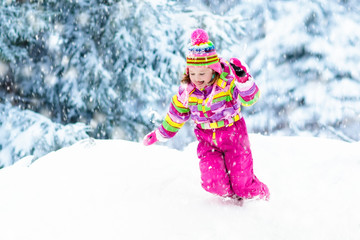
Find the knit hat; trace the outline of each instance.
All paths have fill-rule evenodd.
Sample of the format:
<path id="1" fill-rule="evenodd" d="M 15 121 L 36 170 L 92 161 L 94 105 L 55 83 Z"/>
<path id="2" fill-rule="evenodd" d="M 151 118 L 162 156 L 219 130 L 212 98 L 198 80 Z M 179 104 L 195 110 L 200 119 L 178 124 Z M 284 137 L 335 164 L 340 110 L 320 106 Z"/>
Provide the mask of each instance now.
<path id="1" fill-rule="evenodd" d="M 188 68 L 192 67 L 199 68 L 203 68 L 208 67 L 221 74 L 222 70 L 221 65 L 219 61 L 219 58 L 216 52 L 215 47 L 209 39 L 208 35 L 205 30 L 201 29 L 196 29 L 191 35 L 191 42 L 188 46 L 188 51 L 186 55 L 187 64 L 186 69 L 186 73 L 188 73 Z"/>

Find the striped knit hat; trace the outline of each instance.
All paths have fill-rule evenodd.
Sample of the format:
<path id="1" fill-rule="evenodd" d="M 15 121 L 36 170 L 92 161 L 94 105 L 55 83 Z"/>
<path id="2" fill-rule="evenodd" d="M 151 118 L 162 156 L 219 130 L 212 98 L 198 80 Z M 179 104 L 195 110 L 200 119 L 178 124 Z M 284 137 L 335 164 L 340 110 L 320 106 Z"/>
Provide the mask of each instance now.
<path id="1" fill-rule="evenodd" d="M 188 73 L 188 68 L 192 67 L 196 67 L 200 68 L 208 67 L 221 74 L 222 70 L 221 65 L 219 61 L 219 58 L 216 52 L 215 47 L 209 39 L 208 35 L 205 30 L 201 29 L 196 29 L 191 35 L 191 42 L 188 47 L 188 51 L 186 55 L 187 65 L 186 69 L 186 73 Z"/>

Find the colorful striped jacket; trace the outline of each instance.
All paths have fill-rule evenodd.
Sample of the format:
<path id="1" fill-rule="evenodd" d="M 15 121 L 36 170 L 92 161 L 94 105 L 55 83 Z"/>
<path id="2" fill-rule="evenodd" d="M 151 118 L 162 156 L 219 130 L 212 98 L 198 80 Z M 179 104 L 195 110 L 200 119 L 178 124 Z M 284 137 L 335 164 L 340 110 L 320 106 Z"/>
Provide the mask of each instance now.
<path id="1" fill-rule="evenodd" d="M 219 59 L 222 66 L 222 72 L 219 79 L 212 86 L 208 86 L 202 90 L 197 89 L 192 83 L 180 86 L 177 94 L 173 96 L 168 113 L 158 130 L 162 137 L 166 139 L 173 137 L 180 129 L 190 117 L 196 123 L 199 128 L 206 129 L 212 129 L 229 126 L 241 118 L 241 106 L 250 106 L 256 102 L 260 96 L 260 92 L 251 75 L 246 72 L 246 78 L 244 83 L 237 81 L 237 77 L 234 70 L 227 60 Z"/>

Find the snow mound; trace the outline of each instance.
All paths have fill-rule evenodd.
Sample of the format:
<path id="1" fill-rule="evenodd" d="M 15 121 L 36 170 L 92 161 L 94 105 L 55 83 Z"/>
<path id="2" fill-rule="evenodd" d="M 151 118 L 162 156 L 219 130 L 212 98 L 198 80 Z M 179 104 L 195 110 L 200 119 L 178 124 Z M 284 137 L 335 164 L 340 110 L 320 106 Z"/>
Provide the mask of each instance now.
<path id="1" fill-rule="evenodd" d="M 271 201 L 249 201 L 240 206 L 234 202 L 214 196 L 201 189 L 198 162 L 196 155 L 196 143 L 190 144 L 183 152 L 160 146 L 145 147 L 138 143 L 116 140 L 85 140 L 42 157 L 28 167 L 29 158 L 21 160 L 14 165 L 0 170 L 0 238 L 4 240 L 27 239 L 108 239 L 249 239 L 359 239 L 360 235 L 359 199 L 360 189 L 357 185 L 360 181 L 360 143 L 351 143 L 322 139 L 294 137 L 266 137 L 258 135 L 251 135 L 255 174 L 268 185 L 271 192 Z"/>

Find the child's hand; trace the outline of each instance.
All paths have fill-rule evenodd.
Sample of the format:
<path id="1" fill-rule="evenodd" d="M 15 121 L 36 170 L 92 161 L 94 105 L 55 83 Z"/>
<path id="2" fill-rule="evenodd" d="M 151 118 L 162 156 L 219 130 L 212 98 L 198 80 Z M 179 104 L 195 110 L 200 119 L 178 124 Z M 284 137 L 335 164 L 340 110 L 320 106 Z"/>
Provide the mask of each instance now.
<path id="1" fill-rule="evenodd" d="M 236 73 L 236 76 L 235 76 L 238 82 L 243 83 L 245 83 L 251 77 L 247 70 L 246 66 L 245 66 L 236 58 L 231 58 L 230 61 L 231 66 L 232 66 Z"/>
<path id="2" fill-rule="evenodd" d="M 146 146 L 152 145 L 153 144 L 159 140 L 157 139 L 155 131 L 152 131 L 152 132 L 146 135 L 143 140 L 143 144 Z"/>

